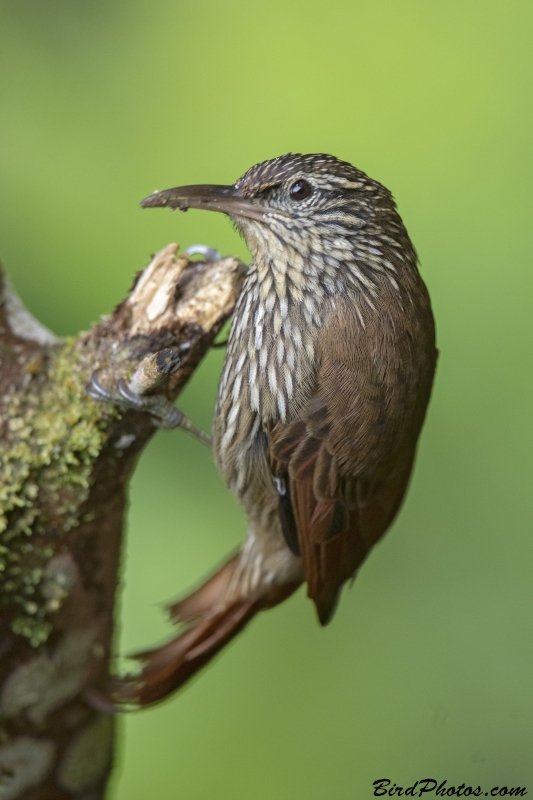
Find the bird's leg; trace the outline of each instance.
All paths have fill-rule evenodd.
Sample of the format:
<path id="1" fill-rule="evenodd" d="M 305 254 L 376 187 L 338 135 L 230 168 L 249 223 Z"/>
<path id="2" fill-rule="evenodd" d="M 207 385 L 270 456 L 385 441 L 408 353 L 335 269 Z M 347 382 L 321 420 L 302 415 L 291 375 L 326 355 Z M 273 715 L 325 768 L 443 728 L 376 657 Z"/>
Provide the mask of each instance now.
<path id="1" fill-rule="evenodd" d="M 152 393 L 164 379 L 177 370 L 180 364 L 179 354 L 170 348 L 146 357 L 138 366 L 131 380 L 119 379 L 115 388 L 106 387 L 101 382 L 98 370 L 94 371 L 86 390 L 91 397 L 102 402 L 109 402 L 127 409 L 141 411 L 149 414 L 157 427 L 168 430 L 181 427 L 206 445 L 211 446 L 211 437 L 199 429 L 170 401 L 166 397 Z"/>
<path id="2" fill-rule="evenodd" d="M 156 426 L 165 429 L 183 428 L 206 445 L 211 446 L 211 437 L 199 429 L 171 402 L 162 395 L 154 393 L 163 380 L 178 369 L 180 362 L 178 353 L 170 348 L 147 357 L 139 364 L 130 382 L 121 377 L 112 387 L 103 384 L 98 369 L 93 373 L 86 390 L 91 397 L 102 402 L 109 402 L 127 409 L 147 412 Z M 195 244 L 185 250 L 186 255 L 199 255 L 209 262 L 215 262 L 223 259 L 219 251 L 206 245 Z M 225 346 L 226 341 L 213 345 L 217 347 Z"/>
<path id="3" fill-rule="evenodd" d="M 123 379 L 119 379 L 116 390 L 103 387 L 99 380 L 98 371 L 94 371 L 86 390 L 90 396 L 97 400 L 114 404 L 130 410 L 137 410 L 150 414 L 154 425 L 160 428 L 168 430 L 179 428 L 187 431 L 206 445 L 211 446 L 211 437 L 196 427 L 186 416 L 183 412 L 162 395 L 144 396 L 131 390 L 131 384 Z"/>

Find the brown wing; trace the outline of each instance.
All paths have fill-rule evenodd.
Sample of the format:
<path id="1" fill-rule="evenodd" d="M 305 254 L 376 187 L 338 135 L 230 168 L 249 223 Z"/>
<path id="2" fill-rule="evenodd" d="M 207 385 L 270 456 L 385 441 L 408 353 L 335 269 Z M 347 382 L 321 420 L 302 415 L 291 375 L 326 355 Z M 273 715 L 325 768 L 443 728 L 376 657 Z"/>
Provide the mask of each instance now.
<path id="1" fill-rule="evenodd" d="M 280 500 L 282 527 L 289 545 L 301 552 L 309 595 L 315 602 L 320 620 L 325 625 L 331 618 L 341 585 L 353 575 L 372 547 L 385 532 L 398 510 L 406 490 L 414 459 L 416 444 L 429 398 L 436 356 L 431 313 L 414 314 L 411 321 L 400 308 L 396 319 L 389 317 L 375 325 L 370 316 L 363 327 L 354 325 L 354 312 L 346 305 L 337 309 L 324 326 L 318 346 L 319 366 L 315 390 L 294 421 L 277 424 L 270 433 L 269 454 L 274 475 L 284 481 L 286 492 Z"/>

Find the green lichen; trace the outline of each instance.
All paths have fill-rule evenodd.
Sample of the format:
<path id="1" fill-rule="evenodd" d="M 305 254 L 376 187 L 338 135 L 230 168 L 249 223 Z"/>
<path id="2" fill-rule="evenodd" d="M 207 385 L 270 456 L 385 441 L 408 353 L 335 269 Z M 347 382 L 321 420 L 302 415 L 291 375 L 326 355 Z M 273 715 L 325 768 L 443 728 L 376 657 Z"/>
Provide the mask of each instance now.
<path id="1" fill-rule="evenodd" d="M 47 640 L 51 625 L 46 619 L 48 611 L 40 589 L 46 563 L 55 552 L 41 542 L 42 536 L 52 516 L 59 536 L 78 525 L 83 504 L 88 496 L 93 465 L 107 439 L 107 424 L 99 404 L 90 400 L 85 391 L 87 375 L 73 341 L 60 348 L 52 351 L 44 382 L 29 369 L 25 389 L 15 388 L 0 399 L 0 414 L 10 430 L 6 441 L 0 443 L 0 603 L 20 606 L 20 614 L 12 623 L 13 632 L 25 636 L 35 647 Z"/>

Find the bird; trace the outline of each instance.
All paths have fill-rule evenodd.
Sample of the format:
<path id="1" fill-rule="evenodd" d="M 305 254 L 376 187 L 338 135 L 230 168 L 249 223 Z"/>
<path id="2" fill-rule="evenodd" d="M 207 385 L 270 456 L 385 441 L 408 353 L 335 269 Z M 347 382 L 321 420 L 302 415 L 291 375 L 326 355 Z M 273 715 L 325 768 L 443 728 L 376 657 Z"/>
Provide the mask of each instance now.
<path id="1" fill-rule="evenodd" d="M 437 360 L 435 326 L 429 295 L 419 271 L 417 255 L 388 188 L 347 162 L 328 154 L 288 154 L 254 165 L 231 186 L 193 185 L 158 191 L 140 203 L 143 208 L 202 209 L 228 214 L 253 256 L 234 311 L 216 402 L 213 427 L 213 456 L 223 480 L 240 501 L 247 518 L 247 535 L 241 548 L 201 586 L 169 609 L 172 621 L 182 626 L 173 640 L 137 656 L 143 666 L 139 675 L 119 681 L 114 696 L 117 702 L 146 706 L 166 698 L 213 658 L 260 611 L 279 605 L 304 583 L 322 626 L 332 619 L 343 585 L 354 578 L 358 569 L 397 515 L 410 479 L 418 441 L 430 397 Z"/>

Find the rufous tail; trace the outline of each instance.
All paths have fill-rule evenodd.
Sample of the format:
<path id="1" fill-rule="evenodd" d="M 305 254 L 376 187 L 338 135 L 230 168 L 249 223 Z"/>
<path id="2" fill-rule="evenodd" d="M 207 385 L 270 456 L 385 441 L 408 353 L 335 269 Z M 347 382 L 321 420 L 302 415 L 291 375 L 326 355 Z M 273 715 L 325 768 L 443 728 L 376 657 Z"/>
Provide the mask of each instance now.
<path id="1" fill-rule="evenodd" d="M 299 583 L 269 585 L 263 588 L 262 593 L 252 598 L 232 597 L 228 594 L 228 587 L 240 557 L 238 553 L 197 590 L 169 608 L 171 618 L 174 622 L 183 624 L 184 628 L 178 636 L 160 647 L 145 652 L 137 653 L 133 657 L 142 663 L 141 675 L 116 681 L 111 696 L 112 704 L 107 708 L 116 710 L 126 706 L 146 706 L 162 700 L 180 687 L 208 662 L 241 631 L 257 612 L 275 606 L 291 595 L 299 587 Z M 102 697 L 101 707 L 106 705 Z"/>

